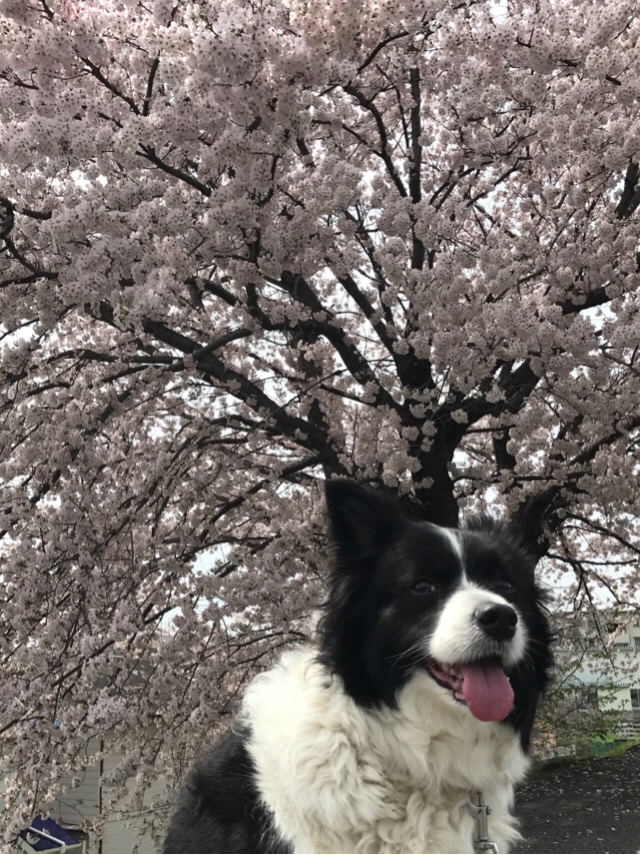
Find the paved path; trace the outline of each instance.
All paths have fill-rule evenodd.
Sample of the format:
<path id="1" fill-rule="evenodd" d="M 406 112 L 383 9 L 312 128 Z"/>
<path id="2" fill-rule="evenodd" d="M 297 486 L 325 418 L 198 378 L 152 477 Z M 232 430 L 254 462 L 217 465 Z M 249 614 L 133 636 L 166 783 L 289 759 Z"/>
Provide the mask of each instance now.
<path id="1" fill-rule="evenodd" d="M 640 747 L 635 747 L 620 757 L 573 763 L 538 775 L 519 789 L 516 801 L 516 814 L 521 822 L 521 830 L 526 840 L 513 850 L 518 853 L 640 853 Z"/>

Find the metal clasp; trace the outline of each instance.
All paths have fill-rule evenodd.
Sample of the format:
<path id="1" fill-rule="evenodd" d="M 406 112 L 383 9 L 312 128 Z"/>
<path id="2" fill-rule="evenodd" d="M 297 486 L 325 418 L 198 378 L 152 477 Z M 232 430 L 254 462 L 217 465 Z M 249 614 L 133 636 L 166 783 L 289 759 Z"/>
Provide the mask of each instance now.
<path id="1" fill-rule="evenodd" d="M 481 853 L 488 852 L 495 853 L 499 853 L 498 847 L 494 841 L 489 838 L 488 833 L 488 816 L 491 812 L 491 808 L 485 804 L 483 793 L 475 791 L 470 794 L 467 804 L 467 808 L 470 814 L 475 820 L 475 834 L 473 842 L 475 853 Z"/>

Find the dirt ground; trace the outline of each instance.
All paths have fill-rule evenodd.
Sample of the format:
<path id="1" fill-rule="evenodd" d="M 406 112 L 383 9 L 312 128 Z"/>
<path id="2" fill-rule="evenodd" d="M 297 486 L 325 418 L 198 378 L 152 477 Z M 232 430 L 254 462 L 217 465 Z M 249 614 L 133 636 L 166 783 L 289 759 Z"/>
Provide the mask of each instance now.
<path id="1" fill-rule="evenodd" d="M 578 762 L 558 767 L 539 770 L 519 789 L 516 800 L 516 814 L 519 818 L 524 841 L 513 850 L 518 853 L 640 853 L 640 750 L 639 746 L 618 757 Z"/>

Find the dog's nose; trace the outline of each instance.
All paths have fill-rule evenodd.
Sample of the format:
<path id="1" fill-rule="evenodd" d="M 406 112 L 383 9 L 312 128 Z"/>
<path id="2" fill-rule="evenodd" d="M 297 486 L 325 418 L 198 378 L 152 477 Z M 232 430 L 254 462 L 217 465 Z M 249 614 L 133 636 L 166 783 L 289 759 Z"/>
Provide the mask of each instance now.
<path id="1" fill-rule="evenodd" d="M 476 622 L 485 633 L 491 638 L 497 641 L 503 641 L 510 640 L 514 636 L 518 619 L 516 611 L 510 605 L 496 604 L 491 605 L 491 606 L 477 610 L 474 615 Z"/>

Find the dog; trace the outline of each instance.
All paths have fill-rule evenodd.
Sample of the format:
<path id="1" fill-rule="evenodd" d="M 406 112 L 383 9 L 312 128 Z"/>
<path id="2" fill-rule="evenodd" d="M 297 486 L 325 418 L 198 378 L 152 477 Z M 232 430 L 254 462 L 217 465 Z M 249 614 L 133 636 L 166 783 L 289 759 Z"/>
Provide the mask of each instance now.
<path id="1" fill-rule="evenodd" d="M 474 851 L 506 851 L 520 837 L 511 810 L 515 787 L 528 769 L 527 753 L 538 700 L 546 685 L 551 665 L 550 634 L 545 594 L 534 580 L 534 562 L 505 525 L 482 516 L 455 530 L 408 517 L 390 495 L 341 479 L 326 482 L 326 499 L 333 552 L 328 593 L 312 644 L 287 651 L 272 669 L 255 678 L 245 693 L 237 726 L 196 768 L 179 800 L 166 839 L 164 852 L 217 853 L 466 853 Z"/>

